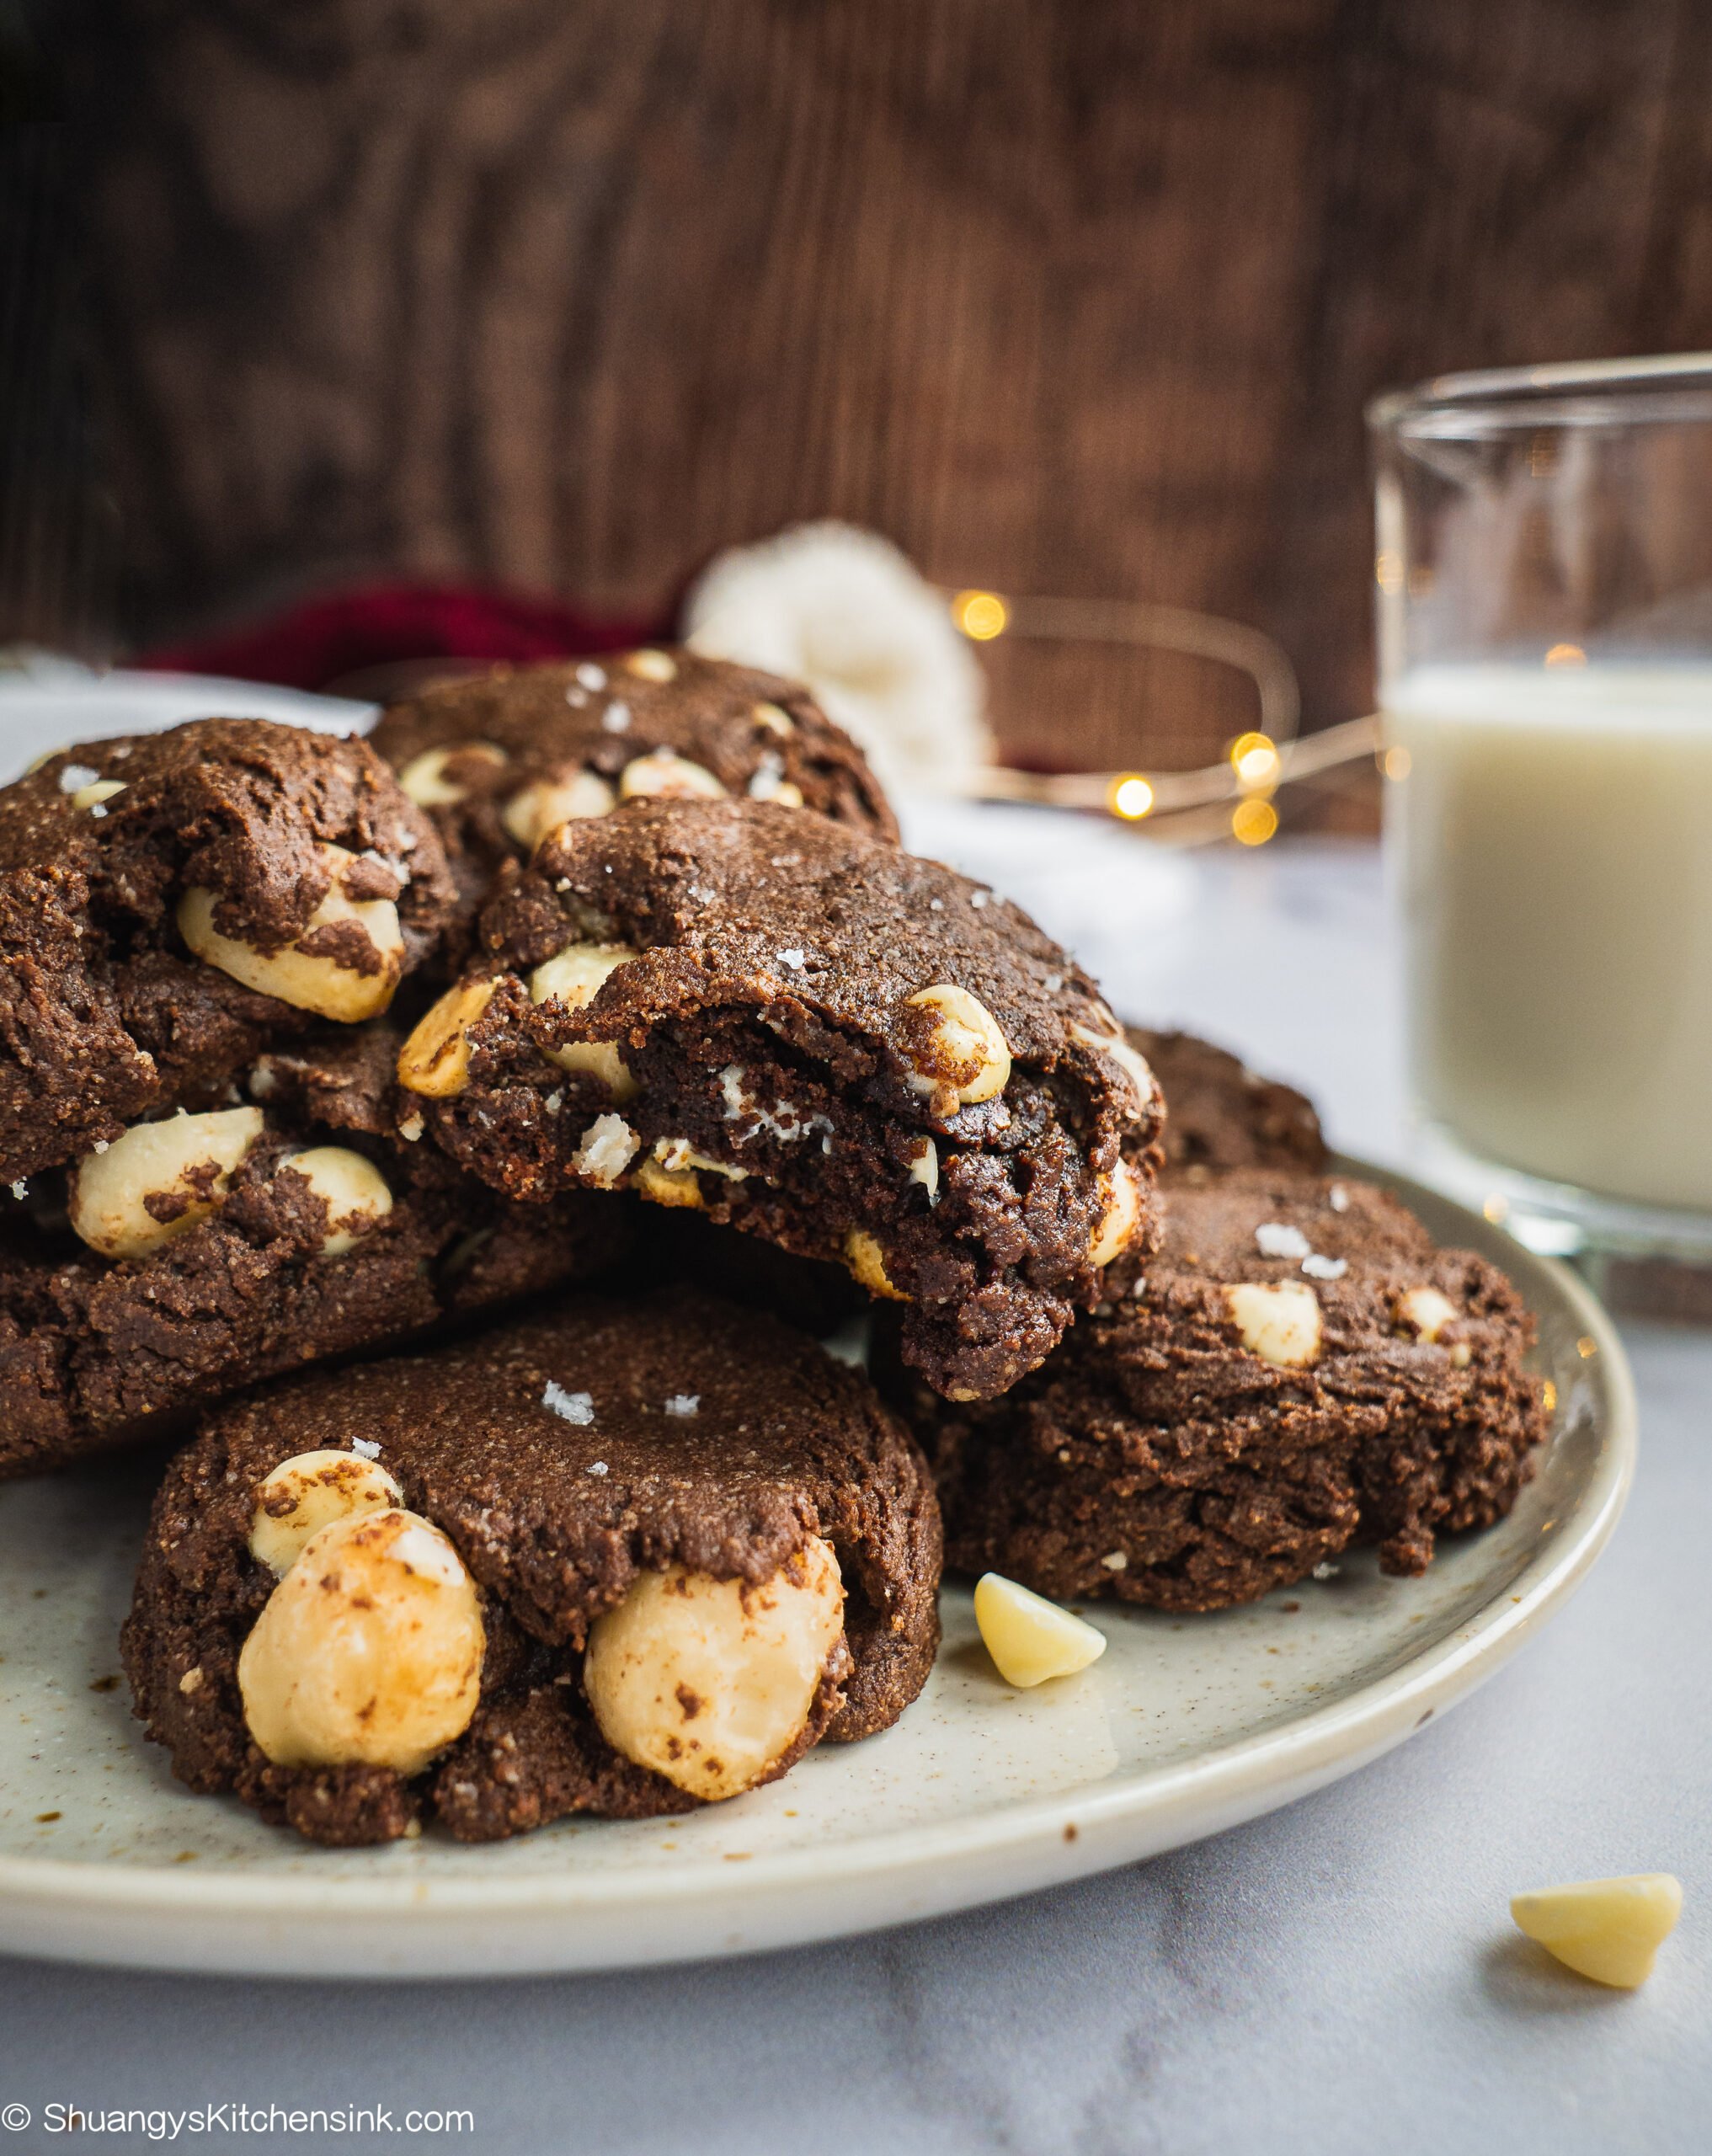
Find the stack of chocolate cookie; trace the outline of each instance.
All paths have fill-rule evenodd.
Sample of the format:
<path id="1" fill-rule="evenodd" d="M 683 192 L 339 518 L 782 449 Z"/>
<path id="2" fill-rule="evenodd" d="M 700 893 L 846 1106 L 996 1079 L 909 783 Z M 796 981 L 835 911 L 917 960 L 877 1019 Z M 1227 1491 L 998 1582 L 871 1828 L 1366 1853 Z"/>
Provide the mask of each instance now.
<path id="1" fill-rule="evenodd" d="M 936 1650 L 942 1502 L 952 1561 L 1056 1593 L 1205 1609 L 1299 1577 L 1359 1536 L 1394 1570 L 1424 1566 L 1435 1529 L 1480 1524 L 1511 1502 L 1541 1428 L 1523 1311 L 1490 1267 L 1443 1251 L 1382 1193 L 1327 1177 L 1311 1108 L 1197 1043 L 1126 1033 L 1073 960 L 998 894 L 899 849 L 892 813 L 856 749 L 791 684 L 680 653 L 652 650 L 444 685 L 386 714 L 367 745 L 236 718 L 62 752 L 0 796 L 0 1178 L 13 1188 L 0 1250 L 0 1472 L 21 1472 L 200 1421 L 157 1498 L 125 1650 L 140 1712 L 193 1788 L 233 1793 L 322 1842 L 368 1842 L 440 1826 L 485 1839 L 579 1810 L 632 1817 L 727 1798 L 786 1771 L 810 1746 L 886 1727 L 920 1691 Z M 872 1380 L 832 1359 L 807 1336 L 865 1306 L 883 1313 Z"/>

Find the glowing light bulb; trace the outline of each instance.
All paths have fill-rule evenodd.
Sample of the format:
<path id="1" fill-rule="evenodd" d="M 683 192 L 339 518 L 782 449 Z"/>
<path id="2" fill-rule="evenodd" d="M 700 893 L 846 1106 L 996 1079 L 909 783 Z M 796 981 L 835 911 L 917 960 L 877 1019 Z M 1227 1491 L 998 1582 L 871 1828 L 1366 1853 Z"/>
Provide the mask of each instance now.
<path id="1" fill-rule="evenodd" d="M 1007 625 L 1010 612 L 1003 598 L 990 591 L 971 590 L 958 593 L 952 602 L 952 616 L 962 632 L 973 640 L 987 641 L 1000 637 Z"/>
<path id="2" fill-rule="evenodd" d="M 1258 788 L 1276 784 L 1281 768 L 1281 759 L 1276 744 L 1265 734 L 1251 732 L 1240 736 L 1229 748 L 1229 759 L 1241 784 Z"/>
<path id="3" fill-rule="evenodd" d="M 1252 798 L 1239 803 L 1232 812 L 1231 833 L 1240 844 L 1251 846 L 1262 846 L 1275 835 L 1278 827 L 1278 816 L 1270 801 Z"/>
<path id="4" fill-rule="evenodd" d="M 1112 811 L 1121 818 L 1134 820 L 1145 817 L 1154 808 L 1155 797 L 1154 787 L 1148 779 L 1139 774 L 1128 774 L 1117 780 L 1111 788 L 1109 800 Z"/>

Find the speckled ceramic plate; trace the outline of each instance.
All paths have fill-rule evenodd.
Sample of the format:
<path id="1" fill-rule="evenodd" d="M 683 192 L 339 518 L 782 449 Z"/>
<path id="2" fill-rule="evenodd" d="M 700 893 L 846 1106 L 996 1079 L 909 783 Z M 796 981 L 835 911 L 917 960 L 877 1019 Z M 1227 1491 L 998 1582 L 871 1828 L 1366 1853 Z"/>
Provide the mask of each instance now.
<path id="1" fill-rule="evenodd" d="M 1382 1581 L 1368 1555 L 1244 1611 L 1187 1620 L 1100 1608 L 1109 1652 L 1084 1675 L 1020 1695 L 1001 1684 L 979 1645 L 966 1590 L 945 1593 L 946 1645 L 925 1694 L 895 1730 L 860 1746 L 819 1749 L 781 1784 L 687 1818 L 637 1823 L 567 1822 L 504 1845 L 471 1850 L 431 1836 L 378 1851 L 320 1852 L 265 1828 L 235 1803 L 185 1794 L 131 1719 L 115 1647 L 157 1463 L 145 1459 L 0 1490 L 0 1950 L 152 1967 L 276 1974 L 427 1977 L 583 1969 L 730 1953 L 816 1940 L 949 1911 L 1135 1860 L 1214 1832 L 1299 1797 L 1394 1747 L 1489 1674 L 1547 1620 L 1586 1573 L 1618 1520 L 1634 1463 L 1636 1416 L 1624 1352 L 1603 1312 L 1571 1274 L 1507 1242 L 1482 1219 L 1392 1177 L 1441 1239 L 1482 1249 L 1507 1267 L 1539 1316 L 1541 1366 L 1557 1384 L 1555 1427 L 1540 1472 L 1508 1522 L 1448 1545 L 1421 1582 Z"/>

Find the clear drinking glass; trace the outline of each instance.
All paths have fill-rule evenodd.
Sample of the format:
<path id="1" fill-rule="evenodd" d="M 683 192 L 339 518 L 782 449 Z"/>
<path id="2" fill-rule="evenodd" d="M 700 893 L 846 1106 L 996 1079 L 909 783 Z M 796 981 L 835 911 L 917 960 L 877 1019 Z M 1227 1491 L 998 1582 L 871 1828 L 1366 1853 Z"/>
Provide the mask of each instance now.
<path id="1" fill-rule="evenodd" d="M 1539 1248 L 1712 1262 L 1712 355 L 1451 376 L 1377 400 L 1368 412 L 1378 456 L 1376 574 L 1388 833 L 1404 924 L 1410 1070 L 1428 1169 Z"/>

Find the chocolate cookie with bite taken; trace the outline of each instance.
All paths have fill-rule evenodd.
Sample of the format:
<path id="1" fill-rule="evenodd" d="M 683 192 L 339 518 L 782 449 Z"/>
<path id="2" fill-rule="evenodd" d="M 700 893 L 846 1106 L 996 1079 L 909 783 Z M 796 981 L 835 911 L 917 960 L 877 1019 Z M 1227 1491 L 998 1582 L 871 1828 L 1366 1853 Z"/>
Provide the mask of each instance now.
<path id="1" fill-rule="evenodd" d="M 170 1107 L 212 1108 L 261 1044 L 324 1019 L 354 1023 L 386 1009 L 403 975 L 431 953 L 450 916 L 454 891 L 439 838 L 383 763 L 361 743 L 253 719 L 214 719 L 61 751 L 0 792 L 0 1184 L 19 1182 L 120 1137 L 126 1124 Z"/>
<path id="2" fill-rule="evenodd" d="M 803 1257 L 841 1262 L 871 1294 L 900 1304 L 904 1357 L 940 1390 L 968 1398 L 995 1396 L 1045 1358 L 1079 1307 L 1098 1301 L 1107 1265 L 1150 1241 L 1159 1102 L 1152 1077 L 1081 971 L 1023 915 L 984 888 L 857 830 L 764 803 L 643 801 L 550 832 L 527 871 L 508 866 L 482 919 L 485 958 L 417 1027 L 399 1059 L 400 1083 L 419 1097 L 431 1135 L 459 1164 L 516 1198 L 543 1198 L 568 1187 L 630 1188 L 657 1204 L 696 1209 Z"/>
<path id="3" fill-rule="evenodd" d="M 1216 1609 L 1300 1579 L 1354 1541 L 1377 1543 L 1382 1570 L 1412 1575 L 1427 1568 L 1437 1534 L 1490 1525 L 1510 1510 L 1548 1424 L 1540 1382 L 1524 1368 L 1533 1324 L 1505 1277 L 1475 1253 L 1439 1249 L 1414 1216 L 1384 1192 L 1355 1181 L 1239 1169 L 1167 1192 L 1164 1245 L 1128 1297 L 1077 1326 L 1048 1363 L 999 1402 L 960 1409 L 915 1388 L 909 1411 L 939 1474 L 951 1563 L 968 1571 L 995 1570 L 1056 1598 L 1108 1595 L 1180 1612 Z"/>
<path id="4" fill-rule="evenodd" d="M 579 1811 L 629 1818 L 682 1812 L 776 1779 L 817 1742 L 856 1740 L 890 1726 L 920 1691 L 936 1652 L 941 1529 L 921 1454 L 862 1377 L 774 1322 L 692 1294 L 671 1294 L 627 1305 L 586 1300 L 440 1352 L 301 1379 L 214 1415 L 173 1465 L 157 1500 L 123 1649 L 138 1712 L 193 1790 L 234 1793 L 271 1818 L 330 1845 L 383 1842 L 433 1822 L 464 1840 L 493 1840 Z"/>
<path id="5" fill-rule="evenodd" d="M 471 913 L 481 903 L 496 867 L 513 856 L 525 859 L 547 830 L 566 819 L 602 814 L 627 798 L 744 797 L 797 806 L 895 840 L 896 819 L 859 749 L 802 687 L 765 673 L 680 649 L 650 648 L 595 659 L 498 669 L 474 678 L 435 684 L 386 711 L 370 739 L 399 775 L 403 789 L 436 820 Z"/>

